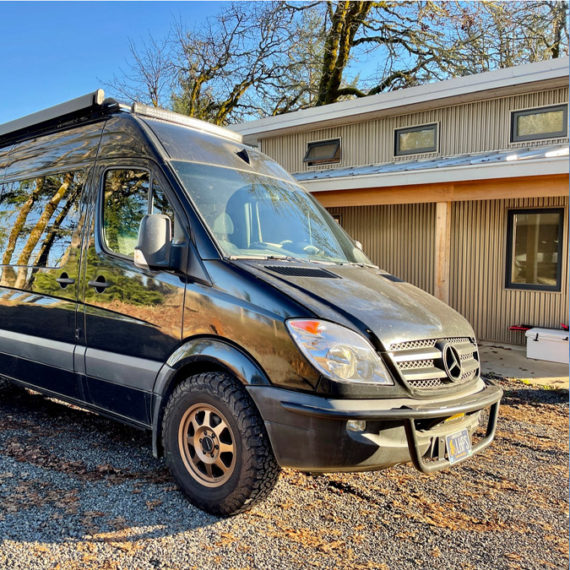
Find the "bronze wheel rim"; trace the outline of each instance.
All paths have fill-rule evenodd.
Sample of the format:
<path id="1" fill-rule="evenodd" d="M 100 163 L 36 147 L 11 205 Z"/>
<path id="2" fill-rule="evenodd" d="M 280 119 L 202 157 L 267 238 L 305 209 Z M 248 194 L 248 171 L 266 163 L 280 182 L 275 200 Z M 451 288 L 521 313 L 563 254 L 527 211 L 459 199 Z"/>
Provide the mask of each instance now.
<path id="1" fill-rule="evenodd" d="M 226 483 L 231 476 L 235 468 L 236 454 L 235 438 L 228 422 L 222 413 L 212 406 L 205 404 L 197 404 L 187 409 L 180 422 L 178 441 L 182 459 L 190 475 L 201 484 L 208 487 L 218 487 Z"/>

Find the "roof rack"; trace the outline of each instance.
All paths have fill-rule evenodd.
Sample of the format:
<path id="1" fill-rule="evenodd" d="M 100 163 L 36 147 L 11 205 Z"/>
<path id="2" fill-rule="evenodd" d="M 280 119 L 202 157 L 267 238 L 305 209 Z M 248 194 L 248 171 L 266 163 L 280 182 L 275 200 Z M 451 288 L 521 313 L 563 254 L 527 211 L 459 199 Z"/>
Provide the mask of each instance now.
<path id="1" fill-rule="evenodd" d="M 92 120 L 119 110 L 178 124 L 191 127 L 191 128 L 237 142 L 243 142 L 243 135 L 218 126 L 173 112 L 162 109 L 152 107 L 136 102 L 131 106 L 119 103 L 112 99 L 106 99 L 103 89 L 99 89 L 94 92 L 23 117 L 0 125 L 0 143 L 9 143 L 28 138 L 51 130 L 63 128 Z"/>

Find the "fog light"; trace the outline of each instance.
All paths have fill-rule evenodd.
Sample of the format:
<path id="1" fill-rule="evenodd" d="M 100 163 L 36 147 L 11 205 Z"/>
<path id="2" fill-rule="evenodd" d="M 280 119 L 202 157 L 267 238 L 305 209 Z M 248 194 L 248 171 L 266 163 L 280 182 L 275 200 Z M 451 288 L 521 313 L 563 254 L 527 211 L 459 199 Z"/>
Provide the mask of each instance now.
<path id="1" fill-rule="evenodd" d="M 361 432 L 365 431 L 366 427 L 366 421 L 362 420 L 348 420 L 347 422 L 346 429 L 349 431 L 357 432 Z"/>

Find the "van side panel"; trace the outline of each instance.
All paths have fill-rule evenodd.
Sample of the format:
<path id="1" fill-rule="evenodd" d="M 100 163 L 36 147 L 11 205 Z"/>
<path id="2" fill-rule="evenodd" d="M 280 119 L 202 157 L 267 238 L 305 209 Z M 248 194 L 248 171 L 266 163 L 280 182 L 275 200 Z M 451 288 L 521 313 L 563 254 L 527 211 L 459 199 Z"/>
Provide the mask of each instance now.
<path id="1" fill-rule="evenodd" d="M 92 164 L 96 157 L 101 136 L 102 122 L 36 138 L 31 140 L 16 144 L 11 152 L 5 173 L 5 179 L 20 179 L 46 172 L 55 172 L 80 169 Z"/>
<path id="2" fill-rule="evenodd" d="M 134 117 L 130 116 L 119 115 L 119 116 L 110 117 L 105 124 L 105 128 L 101 137 L 99 156 L 107 160 L 120 159 L 128 157 L 132 158 L 151 159 L 156 160 L 157 156 L 153 149 L 150 145 L 137 121 Z"/>
<path id="3" fill-rule="evenodd" d="M 170 273 L 159 273 L 138 268 L 134 264 L 131 252 L 122 251 L 122 247 L 134 247 L 138 225 L 132 222 L 140 212 L 141 202 L 136 202 L 133 211 L 126 205 L 135 196 L 151 196 L 146 207 L 154 208 L 155 190 L 170 204 L 170 212 L 179 211 L 172 190 L 157 164 L 160 159 L 135 121 L 128 117 L 112 117 L 105 126 L 95 174 L 96 184 L 89 214 L 89 224 L 82 267 L 82 342 L 85 346 L 86 399 L 93 405 L 146 425 L 151 423 L 152 390 L 160 368 L 180 343 L 185 286 L 184 280 Z M 124 211 L 131 222 L 122 224 L 118 211 Z M 145 172 L 148 177 L 148 190 L 140 191 Z M 113 217 L 107 217 L 108 207 Z"/>
<path id="4" fill-rule="evenodd" d="M 86 205 L 83 198 L 88 186 L 90 167 L 96 155 L 102 125 L 98 124 L 41 137 L 15 145 L 5 161 L 5 178 L 0 184 L 0 372 L 17 380 L 67 396 L 81 399 L 83 395 L 82 385 L 74 370 L 74 355 L 77 331 L 76 320 L 78 281 L 82 234 L 85 224 Z"/>
<path id="5" fill-rule="evenodd" d="M 8 164 L 9 158 L 10 153 L 14 145 L 9 145 L 0 149 L 0 183 L 4 179 L 4 175 L 6 168 Z"/>

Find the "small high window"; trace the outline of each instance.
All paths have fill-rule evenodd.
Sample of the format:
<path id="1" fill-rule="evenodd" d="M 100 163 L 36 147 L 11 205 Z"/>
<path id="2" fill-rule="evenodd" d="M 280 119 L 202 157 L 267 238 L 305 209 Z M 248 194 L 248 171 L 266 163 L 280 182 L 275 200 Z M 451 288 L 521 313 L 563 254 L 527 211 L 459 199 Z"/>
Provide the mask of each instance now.
<path id="1" fill-rule="evenodd" d="M 341 150 L 340 139 L 334 139 L 330 140 L 308 143 L 308 147 L 304 159 L 304 161 L 310 166 L 323 164 L 336 163 L 340 162 L 341 158 Z"/>
<path id="2" fill-rule="evenodd" d="M 506 288 L 529 289 L 552 291 L 560 291 L 561 283 L 563 227 L 564 210 L 559 208 L 554 209 L 536 209 L 512 210 L 508 212 L 508 231 Z"/>
<path id="3" fill-rule="evenodd" d="M 432 152 L 436 152 L 438 144 L 437 135 L 437 123 L 420 126 L 396 129 L 395 134 L 395 148 L 394 152 L 396 156 L 400 156 L 414 154 Z"/>
<path id="4" fill-rule="evenodd" d="M 541 139 L 567 137 L 567 105 L 558 105 L 556 106 L 517 111 L 513 111 L 511 115 L 511 142 L 518 142 Z"/>

